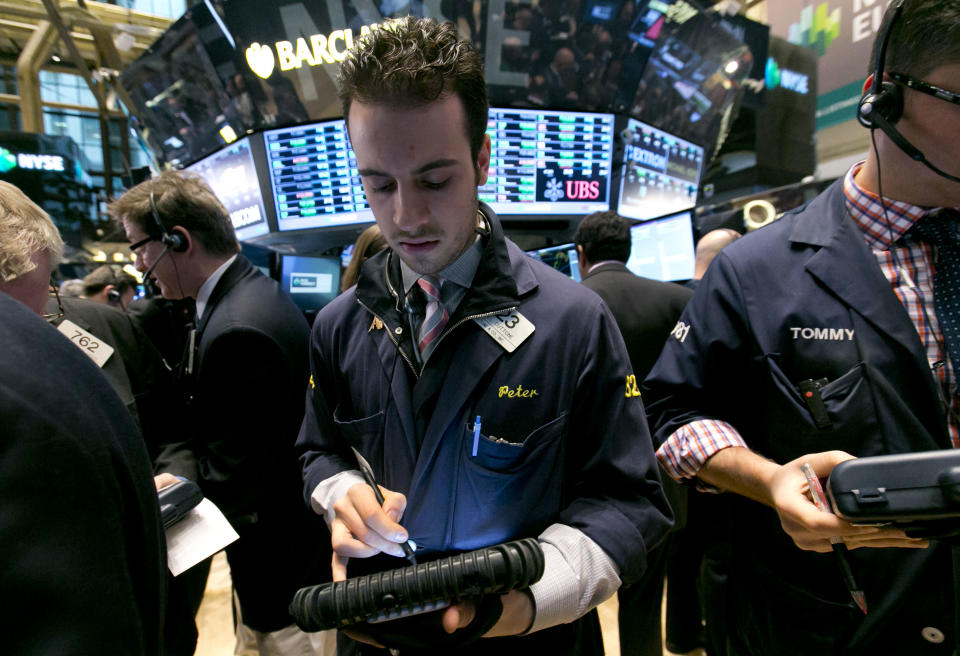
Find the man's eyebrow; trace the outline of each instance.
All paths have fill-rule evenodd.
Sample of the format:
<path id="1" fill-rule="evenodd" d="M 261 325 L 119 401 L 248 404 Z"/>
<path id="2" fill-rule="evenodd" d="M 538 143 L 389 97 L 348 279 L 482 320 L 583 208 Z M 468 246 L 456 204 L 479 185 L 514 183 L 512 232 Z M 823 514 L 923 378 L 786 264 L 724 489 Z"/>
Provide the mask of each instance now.
<path id="1" fill-rule="evenodd" d="M 457 159 L 439 159 L 425 164 L 412 172 L 416 175 L 422 174 L 435 169 L 458 165 Z M 372 176 L 377 177 L 394 177 L 387 173 L 376 169 L 368 168 L 363 168 L 358 170 L 359 175 L 368 177 Z"/>

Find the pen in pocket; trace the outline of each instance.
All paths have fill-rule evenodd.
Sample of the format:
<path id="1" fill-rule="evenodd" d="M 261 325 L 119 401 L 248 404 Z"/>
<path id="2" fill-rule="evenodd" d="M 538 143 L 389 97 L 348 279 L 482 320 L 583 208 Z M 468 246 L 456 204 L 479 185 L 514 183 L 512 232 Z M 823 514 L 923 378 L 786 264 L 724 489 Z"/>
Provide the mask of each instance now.
<path id="1" fill-rule="evenodd" d="M 478 451 L 479 441 L 481 426 L 481 416 L 477 414 L 474 424 L 473 429 L 473 433 L 472 456 L 476 458 Z"/>

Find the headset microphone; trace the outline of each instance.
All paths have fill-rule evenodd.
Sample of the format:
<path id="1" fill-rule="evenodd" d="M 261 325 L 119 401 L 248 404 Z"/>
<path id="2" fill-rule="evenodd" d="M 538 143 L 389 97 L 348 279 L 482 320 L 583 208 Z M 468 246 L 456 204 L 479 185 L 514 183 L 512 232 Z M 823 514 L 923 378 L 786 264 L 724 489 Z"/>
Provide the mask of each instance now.
<path id="1" fill-rule="evenodd" d="M 955 182 L 960 182 L 960 177 L 952 175 L 940 169 L 931 163 L 925 158 L 924 154 L 911 143 L 890 123 L 883 116 L 875 114 L 871 119 L 875 127 L 882 131 L 906 154 L 914 160 L 924 165 L 932 171 L 945 178 Z"/>
<path id="2" fill-rule="evenodd" d="M 926 159 L 923 153 L 898 131 L 894 125 L 902 115 L 904 104 L 902 89 L 892 82 L 884 81 L 884 65 L 886 53 L 893 28 L 903 10 L 904 0 L 897 1 L 879 39 L 875 54 L 871 85 L 859 102 L 856 119 L 865 127 L 872 130 L 879 129 L 885 134 L 906 154 L 912 159 L 924 165 L 938 175 L 955 182 L 960 182 L 960 177 L 949 174 L 935 166 Z"/>
<path id="3" fill-rule="evenodd" d="M 143 275 L 143 280 L 145 281 L 149 280 L 151 274 L 163 258 L 165 256 L 171 251 L 171 247 L 164 242 L 164 248 L 160 255 L 148 268 Z"/>

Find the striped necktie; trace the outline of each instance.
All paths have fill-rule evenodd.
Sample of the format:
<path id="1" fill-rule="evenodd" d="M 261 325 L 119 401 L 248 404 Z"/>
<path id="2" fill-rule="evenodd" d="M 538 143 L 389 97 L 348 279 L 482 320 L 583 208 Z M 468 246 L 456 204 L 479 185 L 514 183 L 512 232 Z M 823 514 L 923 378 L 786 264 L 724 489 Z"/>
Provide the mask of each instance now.
<path id="1" fill-rule="evenodd" d="M 942 210 L 916 222 L 910 230 L 929 243 L 937 247 L 934 274 L 934 304 L 940 329 L 951 361 L 955 367 L 960 367 L 960 236 L 958 236 L 958 218 L 960 214 L 954 210 Z"/>
<path id="2" fill-rule="evenodd" d="M 449 319 L 449 315 L 445 307 L 440 300 L 440 293 L 441 281 L 435 276 L 424 276 L 416 280 L 426 299 L 424 320 L 421 325 L 418 337 L 418 346 L 423 361 L 425 362 L 436 345 L 437 341 Z"/>

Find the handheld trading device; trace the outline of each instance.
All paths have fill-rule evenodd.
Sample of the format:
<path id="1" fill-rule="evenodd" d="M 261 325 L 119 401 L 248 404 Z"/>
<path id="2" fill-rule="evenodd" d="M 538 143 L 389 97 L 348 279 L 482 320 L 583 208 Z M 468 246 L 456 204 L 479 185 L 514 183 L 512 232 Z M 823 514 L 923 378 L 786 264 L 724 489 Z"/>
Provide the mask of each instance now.
<path id="1" fill-rule="evenodd" d="M 528 538 L 455 555 L 420 564 L 300 589 L 295 595 L 289 609 L 296 623 L 302 630 L 310 632 L 344 627 L 363 622 L 373 623 L 402 618 L 439 609 L 468 598 L 478 598 L 484 595 L 505 593 L 513 589 L 522 589 L 539 580 L 544 571 L 544 556 L 536 539 Z"/>

